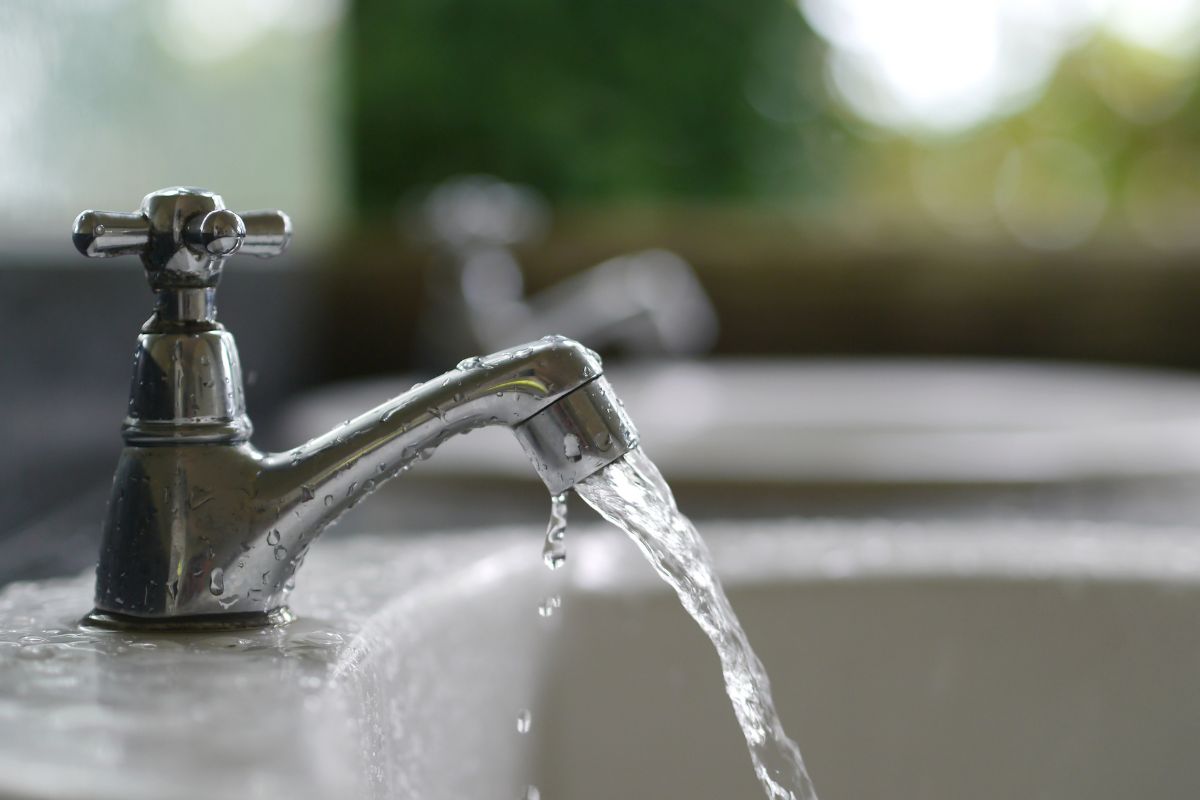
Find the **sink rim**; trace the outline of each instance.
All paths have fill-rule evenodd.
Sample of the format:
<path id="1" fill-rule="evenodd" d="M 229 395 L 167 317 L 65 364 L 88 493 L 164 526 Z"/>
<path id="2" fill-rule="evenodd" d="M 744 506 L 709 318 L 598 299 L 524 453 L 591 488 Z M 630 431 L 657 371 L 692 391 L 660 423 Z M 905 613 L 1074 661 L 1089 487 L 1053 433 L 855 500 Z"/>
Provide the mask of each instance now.
<path id="1" fill-rule="evenodd" d="M 1008 521 L 980 519 L 934 521 L 780 520 L 704 524 L 701 531 L 711 551 L 722 583 L 729 588 L 766 583 L 855 582 L 873 580 L 938 580 L 1077 581 L 1174 585 L 1200 585 L 1200 536 L 1186 527 L 1157 527 L 1096 522 Z M 625 591 L 669 591 L 628 543 L 615 531 L 596 526 L 571 532 L 575 568 L 569 575 L 572 590 L 613 594 Z M 630 569 L 636 563 L 645 569 Z"/>
<path id="2" fill-rule="evenodd" d="M 905 523 L 780 519 L 752 524 L 714 523 L 703 526 L 721 577 L 730 589 L 770 582 L 865 584 L 883 579 L 914 583 L 954 581 L 967 585 L 979 580 L 1123 583 L 1138 582 L 1166 588 L 1200 585 L 1200 537 L 1188 529 L 1092 523 L 1065 525 L 1041 522 L 954 521 Z M 536 531 L 508 526 L 473 533 L 410 539 L 379 532 L 332 538 L 342 556 L 313 560 L 296 603 L 299 613 L 321 631 L 327 623 L 344 632 L 344 640 L 319 646 L 329 654 L 329 681 L 318 693 L 332 702 L 370 663 L 383 631 L 392 630 L 397 618 L 436 616 L 429 624 L 452 617 L 460 600 L 514 604 L 532 620 L 533 604 L 526 601 L 538 591 L 526 577 L 551 575 L 542 564 Z M 601 593 L 670 592 L 621 533 L 604 523 L 578 524 L 569 533 L 570 558 L 563 572 L 566 592 Z M 352 564 L 382 554 L 411 561 L 397 584 L 375 586 L 349 609 L 322 614 L 322 603 L 332 597 L 330 578 L 338 571 L 320 564 Z M 28 796 L 32 787 L 9 775 L 0 787 L 0 796 Z M 367 711 L 353 706 L 344 722 L 359 724 Z M 64 588 L 85 585 L 79 577 L 55 582 Z M 532 675 L 541 652 L 529 656 Z M 444 551 L 449 545 L 457 555 L 448 560 Z M 427 565 L 418 564 L 422 557 L 436 557 Z M 382 598 L 380 605 L 363 605 L 374 598 Z M 86 778 L 93 768 L 80 765 Z"/>

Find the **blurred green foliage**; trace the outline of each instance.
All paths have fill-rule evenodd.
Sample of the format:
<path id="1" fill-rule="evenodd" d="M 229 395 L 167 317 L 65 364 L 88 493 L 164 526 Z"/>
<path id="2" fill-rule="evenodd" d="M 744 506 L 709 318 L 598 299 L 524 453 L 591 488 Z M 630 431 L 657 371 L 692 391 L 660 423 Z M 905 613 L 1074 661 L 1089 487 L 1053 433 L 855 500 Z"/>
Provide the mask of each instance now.
<path id="1" fill-rule="evenodd" d="M 855 151 L 855 159 L 843 165 L 844 204 L 829 210 L 830 217 L 873 221 L 874 232 L 852 231 L 861 240 L 872 234 L 877 241 L 909 240 L 943 242 L 947 232 L 956 240 L 975 245 L 1012 241 L 1038 249 L 1068 249 L 1089 244 L 1106 253 L 1116 248 L 1141 249 L 1146 255 L 1200 253 L 1200 70 L 1200 56 L 1178 59 L 1128 45 L 1098 32 L 1066 54 L 1049 80 L 1026 107 L 955 135 L 919 138 L 883 134 Z"/>
<path id="2" fill-rule="evenodd" d="M 820 92 L 818 47 L 793 3 L 788 0 L 515 0 L 470 3 L 463 0 L 358 0 L 351 10 L 349 54 L 355 195 L 365 211 L 390 212 L 401 196 L 457 174 L 482 172 L 535 186 L 556 201 L 591 203 L 678 199 L 707 201 L 769 197 L 796 193 L 815 181 L 830 159 L 810 153 L 801 131 L 830 124 Z"/>

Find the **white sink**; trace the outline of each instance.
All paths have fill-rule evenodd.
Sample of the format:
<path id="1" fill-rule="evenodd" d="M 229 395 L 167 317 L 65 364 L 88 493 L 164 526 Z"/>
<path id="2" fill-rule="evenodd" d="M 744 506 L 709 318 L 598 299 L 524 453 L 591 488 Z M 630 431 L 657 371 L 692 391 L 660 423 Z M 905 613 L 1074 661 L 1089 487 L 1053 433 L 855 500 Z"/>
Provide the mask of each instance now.
<path id="1" fill-rule="evenodd" d="M 709 645 L 628 542 L 613 529 L 575 527 L 567 570 L 551 574 L 541 564 L 535 530 L 410 540 L 368 536 L 322 541 L 301 576 L 294 606 L 304 619 L 284 631 L 159 637 L 75 632 L 71 622 L 88 609 L 88 577 L 9 588 L 0 598 L 0 796 L 50 798 L 353 797 L 451 799 L 516 797 L 527 782 L 539 785 L 543 798 L 713 800 L 759 796 Z M 780 522 L 705 530 L 734 604 L 772 677 L 777 702 L 824 798 L 931 798 L 1097 800 L 1200 797 L 1200 763 L 1192 755 L 1200 733 L 1200 539 L 1185 530 L 953 523 L 921 525 Z M 562 609 L 548 620 L 538 616 L 536 604 L 553 590 L 563 592 Z M 516 733 L 520 708 L 532 708 L 532 731 Z"/>

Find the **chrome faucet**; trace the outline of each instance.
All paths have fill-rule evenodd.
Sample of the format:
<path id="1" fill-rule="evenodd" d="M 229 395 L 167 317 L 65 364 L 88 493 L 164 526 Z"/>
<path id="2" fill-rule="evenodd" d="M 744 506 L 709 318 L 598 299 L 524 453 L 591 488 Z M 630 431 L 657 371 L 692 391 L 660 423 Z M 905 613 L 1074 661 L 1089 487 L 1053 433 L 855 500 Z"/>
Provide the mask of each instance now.
<path id="1" fill-rule="evenodd" d="M 488 356 L 464 360 L 454 369 L 383 404 L 294 449 L 279 453 L 261 453 L 249 441 L 253 429 L 245 409 L 241 371 L 234 339 L 216 319 L 215 290 L 227 257 L 239 252 L 267 257 L 282 254 L 291 236 L 290 220 L 279 210 L 237 214 L 225 208 L 220 196 L 198 188 L 170 188 L 147 195 L 137 213 L 83 212 L 74 223 L 74 244 L 87 257 L 139 254 L 158 301 L 138 340 L 124 439 L 103 527 L 93 612 L 86 618 L 92 624 L 178 628 L 255 626 L 289 621 L 287 600 L 295 575 L 320 531 L 386 481 L 402 473 L 452 435 L 491 425 L 510 426 L 551 493 L 559 494 L 636 447 L 637 433 L 605 378 L 597 355 L 576 342 L 556 335 Z"/>

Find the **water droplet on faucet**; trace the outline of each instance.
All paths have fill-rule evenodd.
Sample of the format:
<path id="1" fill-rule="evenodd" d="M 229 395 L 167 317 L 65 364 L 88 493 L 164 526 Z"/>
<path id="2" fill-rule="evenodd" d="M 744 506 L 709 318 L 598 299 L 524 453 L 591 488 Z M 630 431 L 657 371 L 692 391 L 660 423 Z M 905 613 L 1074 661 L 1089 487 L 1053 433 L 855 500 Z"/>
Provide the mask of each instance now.
<path id="1" fill-rule="evenodd" d="M 477 356 L 464 359 L 456 365 L 456 370 L 464 371 L 478 368 L 482 366 L 483 362 L 482 358 Z"/>
<path id="2" fill-rule="evenodd" d="M 210 574 L 209 590 L 212 594 L 218 596 L 224 593 L 224 570 L 220 567 L 214 567 Z"/>
<path id="3" fill-rule="evenodd" d="M 566 433 L 563 438 L 563 444 L 564 454 L 567 459 L 571 461 L 579 461 L 582 457 L 580 442 L 578 436 L 572 433 Z"/>
<path id="4" fill-rule="evenodd" d="M 268 545 L 274 546 L 279 544 L 281 538 L 280 533 L 277 529 L 273 529 L 268 532 L 266 539 Z"/>

